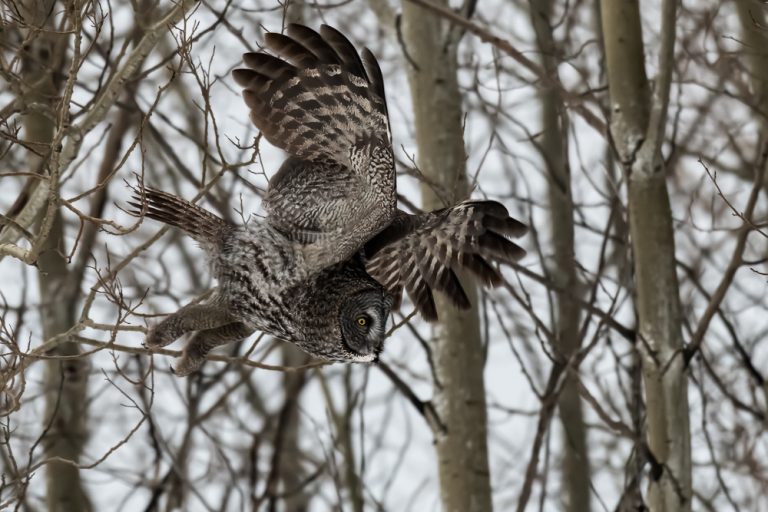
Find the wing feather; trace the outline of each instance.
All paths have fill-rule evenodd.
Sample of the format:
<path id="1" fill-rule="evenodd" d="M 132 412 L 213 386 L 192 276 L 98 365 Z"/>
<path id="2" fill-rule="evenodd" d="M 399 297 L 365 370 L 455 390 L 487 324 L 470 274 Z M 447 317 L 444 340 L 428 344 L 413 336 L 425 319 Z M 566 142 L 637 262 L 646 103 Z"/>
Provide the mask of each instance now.
<path id="1" fill-rule="evenodd" d="M 289 24 L 286 28 L 287 35 L 308 49 L 322 62 L 328 64 L 343 64 L 338 55 L 328 43 L 323 38 L 320 34 L 306 26 L 297 24 Z"/>
<path id="2" fill-rule="evenodd" d="M 265 36 L 266 47 L 276 55 L 261 52 L 244 54 L 246 68 L 236 69 L 233 73 L 234 80 L 244 88 L 243 95 L 250 110 L 251 119 L 269 142 L 295 156 L 309 160 L 329 159 L 364 173 L 368 168 L 367 160 L 353 159 L 352 154 L 373 154 L 369 147 L 381 147 L 385 153 L 392 154 L 382 74 L 375 57 L 366 49 L 362 59 L 350 41 L 336 29 L 323 25 L 318 33 L 305 26 L 289 25 L 285 34 L 269 33 Z"/>
<path id="3" fill-rule="evenodd" d="M 349 40 L 340 32 L 336 29 L 328 25 L 322 25 L 320 31 L 321 37 L 330 45 L 341 60 L 347 71 L 356 76 L 369 81 L 361 59 L 355 48 Z"/>
<path id="4" fill-rule="evenodd" d="M 298 68 L 306 68 L 317 67 L 322 64 L 316 55 L 302 44 L 294 39 L 286 35 L 278 33 L 267 33 L 265 36 L 265 42 L 269 48 L 282 58 L 288 61 Z"/>
<path id="5" fill-rule="evenodd" d="M 501 274 L 493 264 L 511 263 L 525 256 L 525 251 L 507 237 L 520 236 L 528 229 L 522 223 L 510 217 L 505 207 L 496 201 L 473 201 L 469 200 L 451 208 L 420 215 L 410 215 L 400 211 L 393 223 L 365 246 L 366 270 L 376 279 L 399 301 L 404 290 L 423 317 L 431 321 L 437 318 L 432 289 L 445 294 L 458 309 L 469 309 L 470 302 L 457 276 L 459 270 L 467 270 L 485 285 L 496 286 L 502 282 Z"/>

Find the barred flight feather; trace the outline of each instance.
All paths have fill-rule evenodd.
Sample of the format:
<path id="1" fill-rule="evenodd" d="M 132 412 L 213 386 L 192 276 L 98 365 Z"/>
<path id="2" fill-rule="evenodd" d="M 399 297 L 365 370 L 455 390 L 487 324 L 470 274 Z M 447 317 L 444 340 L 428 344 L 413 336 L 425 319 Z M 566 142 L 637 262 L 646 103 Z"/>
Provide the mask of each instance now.
<path id="1" fill-rule="evenodd" d="M 523 224 L 511 218 L 503 205 L 494 201 L 466 201 L 454 207 L 417 215 L 409 215 L 401 212 L 391 225 L 365 246 L 366 270 L 399 300 L 404 288 L 424 319 L 436 320 L 436 312 L 431 290 L 441 291 L 460 309 L 470 308 L 470 302 L 455 272 L 465 268 L 485 285 L 498 286 L 502 281 L 501 274 L 491 263 L 511 263 L 525 256 L 525 251 L 507 238 L 522 235 L 527 229 Z"/>
<path id="2" fill-rule="evenodd" d="M 251 112 L 250 117 L 269 142 L 293 155 L 308 159 L 327 158 L 353 168 L 352 154 L 362 145 L 379 144 L 388 148 L 390 139 L 382 74 L 375 58 L 368 50 L 364 51 L 362 60 L 348 39 L 335 29 L 324 25 L 319 34 L 307 27 L 290 24 L 286 34 L 269 33 L 265 37 L 266 45 L 276 56 L 261 52 L 246 54 L 243 60 L 248 69 L 237 69 L 233 73 L 236 82 L 244 88 L 243 96 Z"/>

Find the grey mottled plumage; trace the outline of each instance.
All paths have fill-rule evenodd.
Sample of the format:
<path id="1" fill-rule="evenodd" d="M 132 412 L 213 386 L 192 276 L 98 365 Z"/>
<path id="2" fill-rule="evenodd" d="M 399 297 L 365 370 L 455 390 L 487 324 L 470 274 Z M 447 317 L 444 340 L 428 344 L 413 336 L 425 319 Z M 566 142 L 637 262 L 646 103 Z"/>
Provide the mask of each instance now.
<path id="1" fill-rule="evenodd" d="M 266 33 L 265 43 L 277 56 L 261 52 L 244 54 L 244 61 L 248 69 L 237 69 L 233 73 L 236 82 L 244 87 L 243 96 L 251 110 L 250 117 L 268 141 L 291 154 L 272 181 L 264 205 L 270 223 L 285 233 L 294 233 L 311 242 L 304 249 L 307 266 L 314 271 L 348 259 L 369 239 L 390 223 L 396 212 L 395 172 L 382 75 L 375 57 L 366 48 L 361 58 L 346 37 L 330 26 L 322 26 L 319 34 L 305 26 L 289 24 L 286 34 Z"/>
<path id="2" fill-rule="evenodd" d="M 252 120 L 270 142 L 290 155 L 270 182 L 263 204 L 267 217 L 238 227 L 182 199 L 147 187 L 136 191 L 133 211 L 182 229 L 199 242 L 206 253 L 219 286 L 208 303 L 186 306 L 150 330 L 145 343 L 149 346 L 164 346 L 186 333 L 195 331 L 175 371 L 186 375 L 199 367 L 211 347 L 246 337 L 257 329 L 293 342 L 308 353 L 324 359 L 340 361 L 375 361 L 383 345 L 386 320 L 392 306 L 399 306 L 404 290 L 427 320 L 436 319 L 432 289 L 447 294 L 458 308 L 469 308 L 469 302 L 454 272 L 463 267 L 491 286 L 502 280 L 493 263 L 513 262 L 525 253 L 508 238 L 524 234 L 526 226 L 508 216 L 506 208 L 494 201 L 465 201 L 453 207 L 414 216 L 397 210 L 394 166 L 382 75 L 375 58 L 366 48 L 360 57 L 349 41 L 335 29 L 323 25 L 319 33 L 300 25 L 289 25 L 286 34 L 266 34 L 266 45 L 274 54 L 250 53 L 243 56 L 247 69 L 234 70 L 234 78 L 240 85 Z"/>

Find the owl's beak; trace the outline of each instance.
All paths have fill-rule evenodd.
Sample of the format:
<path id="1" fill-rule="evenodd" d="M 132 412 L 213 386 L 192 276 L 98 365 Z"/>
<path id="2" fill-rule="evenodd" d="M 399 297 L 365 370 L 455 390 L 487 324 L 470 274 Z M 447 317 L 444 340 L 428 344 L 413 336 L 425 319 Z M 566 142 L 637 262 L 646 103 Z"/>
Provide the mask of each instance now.
<path id="1" fill-rule="evenodd" d="M 379 355 L 383 348 L 383 344 L 386 334 L 385 325 L 377 325 L 375 329 L 368 333 L 366 337 L 358 343 L 350 344 L 344 339 L 348 349 L 352 354 L 351 361 L 358 362 L 373 363 L 378 361 Z"/>
<path id="2" fill-rule="evenodd" d="M 342 335 L 342 341 L 348 352 L 348 360 L 355 362 L 364 362 L 368 363 L 376 361 L 383 345 L 383 335 L 379 334 L 379 330 L 377 327 L 364 338 L 359 338 L 356 340 L 350 340 Z"/>
<path id="3" fill-rule="evenodd" d="M 378 327 L 376 330 L 368 334 L 363 343 L 360 344 L 354 347 L 355 356 L 355 360 L 361 362 L 374 362 L 378 359 L 378 355 L 383 347 L 384 332 L 380 333 Z"/>

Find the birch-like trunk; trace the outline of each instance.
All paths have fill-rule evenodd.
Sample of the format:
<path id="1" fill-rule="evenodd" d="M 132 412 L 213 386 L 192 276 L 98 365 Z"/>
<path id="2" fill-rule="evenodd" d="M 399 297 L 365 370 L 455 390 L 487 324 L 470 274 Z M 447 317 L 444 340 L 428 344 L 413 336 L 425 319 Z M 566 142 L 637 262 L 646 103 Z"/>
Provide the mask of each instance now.
<path id="1" fill-rule="evenodd" d="M 462 282 L 474 307 L 467 312 L 459 312 L 439 295 L 435 296 L 440 321 L 436 328 L 431 346 L 436 375 L 433 403 L 446 430 L 436 435 L 442 507 L 447 512 L 487 512 L 492 510 L 488 457 L 485 393 L 483 376 L 484 354 L 480 335 L 476 288 L 471 280 L 464 278 Z M 402 29 L 405 51 L 412 61 L 407 64 L 415 119 L 418 165 L 428 180 L 437 186 L 422 184 L 423 207 L 428 210 L 442 207 L 466 196 L 468 192 L 465 170 L 466 157 L 463 139 L 461 97 L 457 80 L 457 52 L 458 38 L 449 25 L 431 13 L 405 1 L 402 14 Z"/>
<path id="2" fill-rule="evenodd" d="M 759 136 L 764 138 L 768 129 L 768 32 L 765 28 L 768 20 L 764 3 L 750 0 L 737 0 L 735 4 L 742 27 L 742 39 L 746 48 L 747 62 L 752 80 L 752 91 L 755 97 L 754 102 L 755 111 L 760 113 L 761 132 Z"/>
<path id="3" fill-rule="evenodd" d="M 658 72 L 652 93 L 646 74 L 639 8 L 637 0 L 621 2 L 605 1 L 601 3 L 603 32 L 609 84 L 612 139 L 628 177 L 630 230 L 635 276 L 635 298 L 639 324 L 637 348 L 641 356 L 647 415 L 647 439 L 650 466 L 648 496 L 648 505 L 653 512 L 691 511 L 691 464 L 687 378 L 682 349 L 681 310 L 676 272 L 673 224 L 666 182 L 666 171 L 661 151 L 665 129 L 673 62 L 676 0 L 663 0 L 661 7 L 662 20 Z"/>
<path id="4" fill-rule="evenodd" d="M 48 510 L 52 512 L 83 512 L 91 510 L 91 505 L 83 487 L 79 470 L 76 466 L 87 438 L 86 421 L 87 406 L 86 397 L 88 366 L 87 360 L 73 358 L 69 359 L 48 359 L 45 364 L 44 382 L 46 397 L 43 444 L 46 458 L 54 460 L 46 465 L 46 498 Z M 30 0 L 23 5 L 24 22 L 29 26 L 29 41 L 22 68 L 24 102 L 29 105 L 37 103 L 52 108 L 53 116 L 30 112 L 23 117 L 23 136 L 32 150 L 29 154 L 28 163 L 30 170 L 46 173 L 46 155 L 50 152 L 55 128 L 54 121 L 60 78 L 57 78 L 63 57 L 61 53 L 66 46 L 65 36 L 54 30 L 51 18 L 55 12 L 54 3 Z M 68 330 L 74 323 L 77 291 L 65 258 L 64 231 L 61 213 L 57 210 L 48 236 L 37 259 L 41 323 L 44 340 Z M 79 345 L 73 341 L 58 345 L 48 356 L 77 356 L 80 352 Z"/>
<path id="5" fill-rule="evenodd" d="M 540 91 L 542 106 L 542 132 L 539 147 L 547 170 L 553 257 L 552 266 L 548 270 L 549 277 L 558 288 L 571 293 L 557 293 L 553 332 L 556 337 L 554 350 L 557 358 L 565 364 L 576 354 L 581 345 L 580 330 L 580 308 L 571 294 L 579 285 L 576 273 L 574 238 L 574 217 L 568 149 L 567 115 L 565 106 L 559 93 L 554 87 L 544 86 Z M 562 470 L 565 493 L 566 510 L 573 512 L 590 511 L 590 467 L 587 446 L 587 434 L 583 416 L 577 371 L 568 370 L 558 401 L 559 414 L 563 430 L 564 457 Z M 530 5 L 532 21 L 544 69 L 554 82 L 558 81 L 557 64 L 557 49 L 553 38 L 550 20 L 553 0 L 531 0 Z"/>

